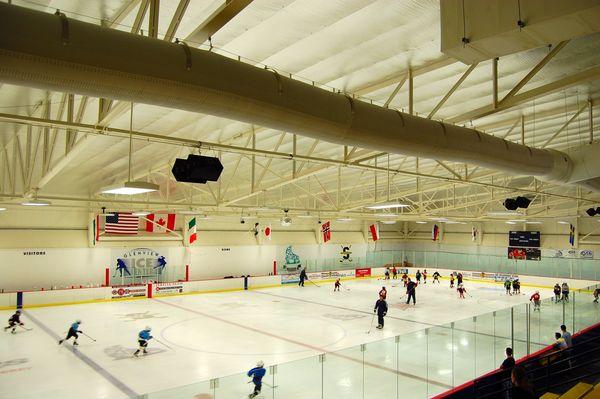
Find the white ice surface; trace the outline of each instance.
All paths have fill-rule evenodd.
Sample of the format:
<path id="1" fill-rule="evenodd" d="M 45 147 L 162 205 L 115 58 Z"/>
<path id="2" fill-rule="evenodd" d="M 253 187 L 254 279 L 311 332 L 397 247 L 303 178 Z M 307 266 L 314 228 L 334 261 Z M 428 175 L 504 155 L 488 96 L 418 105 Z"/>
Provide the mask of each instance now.
<path id="1" fill-rule="evenodd" d="M 18 334 L 3 333 L 0 343 L 0 398 L 122 398 L 197 383 L 186 388 L 149 396 L 153 398 L 192 398 L 209 391 L 208 383 L 197 382 L 219 377 L 219 387 L 210 392 L 217 398 L 242 398 L 252 390 L 244 373 L 260 359 L 267 365 L 280 364 L 275 375 L 267 375 L 264 382 L 277 386 L 274 394 L 268 386 L 263 387 L 263 397 L 293 399 L 322 397 L 357 398 L 370 397 L 396 397 L 397 383 L 404 393 L 400 397 L 427 397 L 496 367 L 502 361 L 504 348 L 510 344 L 510 312 L 506 310 L 480 317 L 473 323 L 472 316 L 490 312 L 528 301 L 535 288 L 523 287 L 520 296 L 506 296 L 501 286 L 490 283 L 467 282 L 466 286 L 472 296 L 461 300 L 444 279 L 441 285 L 421 285 L 417 290 L 417 306 L 404 307 L 399 299 L 405 291 L 397 281 L 366 280 L 343 282 L 341 292 L 333 292 L 333 284 L 307 285 L 303 288 L 293 285 L 253 291 L 178 296 L 154 299 L 26 309 L 22 319 L 32 331 L 19 330 Z M 389 310 L 384 330 L 373 329 L 367 334 L 377 294 L 382 285 L 387 285 Z M 56 341 L 76 318 L 83 319 L 81 329 L 98 341 L 82 336 L 75 354 L 70 343 L 59 346 Z M 132 358 L 138 331 L 147 325 L 152 326 L 154 336 L 171 348 L 165 347 L 155 340 L 150 341 L 148 356 Z M 540 325 L 531 340 L 545 345 L 551 343 L 554 326 Z M 542 309 L 545 319 L 551 313 L 558 324 L 562 316 L 562 305 L 547 304 Z M 425 335 L 423 329 L 463 319 L 452 328 L 438 327 Z M 525 340 L 516 340 L 515 347 L 518 356 L 525 355 Z M 550 297 L 550 289 L 540 289 L 542 297 Z M 532 314 L 532 325 L 537 326 L 539 315 Z M 7 319 L 11 312 L 2 310 L 0 317 Z M 315 355 L 327 353 L 322 364 Z M 515 335 L 526 337 L 517 325 Z M 367 343 L 365 352 L 360 351 L 361 343 Z M 402 336 L 397 344 L 393 338 Z M 531 351 L 540 348 L 533 344 Z"/>

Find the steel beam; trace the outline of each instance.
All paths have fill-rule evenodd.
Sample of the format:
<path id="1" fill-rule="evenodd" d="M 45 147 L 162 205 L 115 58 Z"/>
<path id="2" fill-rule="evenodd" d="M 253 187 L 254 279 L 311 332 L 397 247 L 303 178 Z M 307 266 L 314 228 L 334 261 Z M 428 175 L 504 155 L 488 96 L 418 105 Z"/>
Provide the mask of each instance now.
<path id="1" fill-rule="evenodd" d="M 478 63 L 469 66 L 469 68 L 463 73 L 459 79 L 451 88 L 442 99 L 438 103 L 429 114 L 426 118 L 431 119 L 436 113 L 446 102 L 450 97 L 460 86 L 473 70 L 477 67 Z"/>
<path id="2" fill-rule="evenodd" d="M 222 5 L 222 6 L 217 9 L 188 36 L 185 40 L 191 43 L 198 45 L 203 43 L 211 37 L 243 10 L 252 3 L 253 0 L 226 0 Z"/>

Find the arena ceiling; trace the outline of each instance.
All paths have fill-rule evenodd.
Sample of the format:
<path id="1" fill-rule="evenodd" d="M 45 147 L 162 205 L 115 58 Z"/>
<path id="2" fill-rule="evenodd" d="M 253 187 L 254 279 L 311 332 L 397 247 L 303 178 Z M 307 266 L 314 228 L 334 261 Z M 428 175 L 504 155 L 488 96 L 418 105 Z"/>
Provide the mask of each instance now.
<path id="1" fill-rule="evenodd" d="M 97 211 L 102 207 L 123 210 L 190 210 L 212 214 L 239 214 L 280 215 L 284 208 L 293 213 L 382 220 L 381 212 L 364 209 L 367 205 L 396 200 L 409 206 L 390 219 L 415 220 L 440 217 L 465 221 L 503 218 L 488 212 L 501 211 L 504 198 L 527 194 L 533 201 L 526 213 L 533 218 L 574 217 L 600 200 L 600 194 L 579 186 L 551 183 L 517 173 L 509 174 L 476 165 L 393 154 L 337 144 L 214 116 L 143 104 L 132 104 L 57 91 L 52 92 L 0 82 L 0 185 L 3 206 L 16 207 L 26 197 L 50 200 L 54 206 Z M 240 0 L 236 1 L 186 0 L 12 0 L 13 4 L 51 13 L 59 10 L 71 18 L 137 34 L 154 35 L 161 40 L 176 40 L 291 77 L 379 105 L 469 127 L 531 147 L 564 150 L 593 140 L 593 126 L 600 127 L 600 33 L 592 34 L 466 66 L 440 51 L 440 3 L 434 0 Z M 175 182 L 170 171 L 175 159 L 196 153 L 219 157 L 225 168 L 219 182 L 202 185 Z M 160 192 L 129 197 L 100 194 L 101 188 L 127 180 L 130 140 L 118 131 L 140 132 L 132 139 L 131 177 L 160 185 Z M 493 68 L 497 61 L 497 97 L 502 99 L 521 82 L 519 101 L 484 112 L 480 108 L 493 102 Z M 216 144 L 199 150 L 180 138 Z M 153 141 L 142 135 L 152 133 Z"/>

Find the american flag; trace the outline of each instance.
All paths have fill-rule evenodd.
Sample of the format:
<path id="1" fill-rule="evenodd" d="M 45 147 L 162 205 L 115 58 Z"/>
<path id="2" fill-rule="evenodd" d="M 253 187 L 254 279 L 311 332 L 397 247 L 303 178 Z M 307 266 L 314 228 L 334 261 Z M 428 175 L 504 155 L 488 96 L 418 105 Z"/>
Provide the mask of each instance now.
<path id="1" fill-rule="evenodd" d="M 105 233 L 110 234 L 138 234 L 139 216 L 135 216 L 130 213 L 115 213 L 114 215 L 106 217 L 105 229 Z"/>

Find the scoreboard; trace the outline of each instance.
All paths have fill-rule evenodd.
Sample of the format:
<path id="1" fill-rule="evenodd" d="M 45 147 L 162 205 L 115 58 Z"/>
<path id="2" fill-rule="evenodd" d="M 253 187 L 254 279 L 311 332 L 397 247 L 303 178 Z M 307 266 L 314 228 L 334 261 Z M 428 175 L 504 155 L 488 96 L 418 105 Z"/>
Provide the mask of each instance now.
<path id="1" fill-rule="evenodd" d="M 509 231 L 509 246 L 514 247 L 527 247 L 540 248 L 540 231 Z"/>

